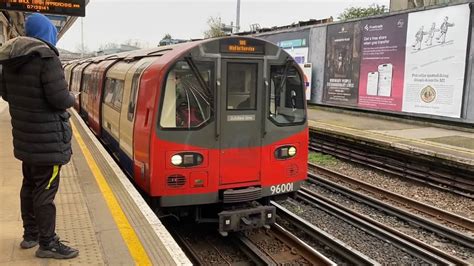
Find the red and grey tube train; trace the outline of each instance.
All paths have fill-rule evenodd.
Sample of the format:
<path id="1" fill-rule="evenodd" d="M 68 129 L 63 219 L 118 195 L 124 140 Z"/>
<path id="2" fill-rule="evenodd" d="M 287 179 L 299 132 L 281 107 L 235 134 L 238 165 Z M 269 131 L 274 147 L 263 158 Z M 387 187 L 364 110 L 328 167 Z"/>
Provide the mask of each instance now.
<path id="1" fill-rule="evenodd" d="M 64 66 L 66 78 L 72 91 L 80 92 L 75 107 L 94 133 L 107 147 L 131 179 L 161 208 L 172 210 L 185 210 L 200 219 L 204 217 L 207 209 L 214 208 L 214 220 L 219 222 L 219 231 L 223 233 L 268 225 L 275 222 L 275 208 L 268 205 L 268 200 L 280 195 L 287 195 L 299 189 L 306 177 L 308 148 L 308 133 L 306 109 L 304 75 L 288 53 L 273 44 L 260 39 L 241 37 L 227 37 L 199 41 L 98 57 L 69 63 Z"/>

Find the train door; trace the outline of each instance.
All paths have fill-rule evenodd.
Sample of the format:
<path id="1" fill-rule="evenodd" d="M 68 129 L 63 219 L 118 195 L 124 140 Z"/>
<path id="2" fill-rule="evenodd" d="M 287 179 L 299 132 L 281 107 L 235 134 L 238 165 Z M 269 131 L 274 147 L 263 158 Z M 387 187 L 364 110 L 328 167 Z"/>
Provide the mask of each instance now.
<path id="1" fill-rule="evenodd" d="M 152 58 L 147 58 L 140 61 L 131 68 L 127 73 L 125 81 L 125 86 L 123 94 L 123 102 L 120 115 L 120 130 L 119 141 L 120 149 L 124 152 L 121 157 L 120 160 L 125 169 L 131 177 L 133 174 L 133 127 L 135 118 L 135 114 L 140 78 L 143 71 L 149 65 Z"/>
<path id="2" fill-rule="evenodd" d="M 256 182 L 260 180 L 261 140 L 262 124 L 261 126 L 263 106 L 262 100 L 264 96 L 263 83 L 263 61 L 259 60 L 229 60 L 222 60 L 221 86 L 220 97 L 220 159 L 220 184 L 225 185 L 248 182 Z"/>

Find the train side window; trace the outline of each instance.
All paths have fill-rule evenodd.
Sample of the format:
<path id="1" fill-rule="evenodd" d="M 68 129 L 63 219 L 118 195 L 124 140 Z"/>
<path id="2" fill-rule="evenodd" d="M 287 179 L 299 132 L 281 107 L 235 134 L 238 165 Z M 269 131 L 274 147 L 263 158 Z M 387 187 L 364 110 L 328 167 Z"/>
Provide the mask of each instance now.
<path id="1" fill-rule="evenodd" d="M 150 63 L 149 62 L 145 62 L 139 66 L 136 70 L 133 76 L 132 80 L 131 91 L 129 99 L 128 108 L 127 118 L 129 121 L 133 121 L 134 116 L 135 112 L 138 94 L 138 91 L 140 79 L 141 75 L 144 70 L 144 69 L 148 67 Z"/>
<path id="2" fill-rule="evenodd" d="M 295 65 L 288 65 L 286 66 L 271 66 L 270 102 L 270 112 L 269 116 L 272 121 L 279 125 L 285 125 L 300 124 L 305 121 L 304 98 L 305 100 L 303 80 Z"/>
<path id="3" fill-rule="evenodd" d="M 89 74 L 85 74 L 83 75 L 82 84 L 82 89 L 83 93 L 89 93 L 89 81 L 90 83 L 91 75 Z"/>
<path id="4" fill-rule="evenodd" d="M 185 129 L 196 128 L 210 120 L 212 112 L 212 100 L 214 96 L 210 94 L 207 88 L 212 92 L 213 88 L 212 82 L 214 73 L 214 64 L 211 62 L 195 62 L 196 67 L 206 86 L 204 86 L 199 82 L 195 72 L 194 72 L 186 61 L 178 61 L 168 74 L 166 82 L 163 102 L 161 110 L 160 125 L 164 128 L 181 128 Z"/>
<path id="5" fill-rule="evenodd" d="M 120 111 L 122 100 L 124 81 L 122 80 L 107 78 L 105 84 L 105 90 L 104 95 L 105 95 L 104 99 L 104 103 L 117 110 Z"/>
<path id="6" fill-rule="evenodd" d="M 256 110 L 257 74 L 257 69 L 258 65 L 250 63 L 228 63 L 227 68 L 227 110 Z"/>

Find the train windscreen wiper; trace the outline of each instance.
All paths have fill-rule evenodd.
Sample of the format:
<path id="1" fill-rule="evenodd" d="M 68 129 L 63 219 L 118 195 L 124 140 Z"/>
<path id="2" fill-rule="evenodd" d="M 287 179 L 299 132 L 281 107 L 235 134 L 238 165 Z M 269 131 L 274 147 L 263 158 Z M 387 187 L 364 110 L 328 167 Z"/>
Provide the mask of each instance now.
<path id="1" fill-rule="evenodd" d="M 275 103 L 274 107 L 275 109 L 273 113 L 276 114 L 278 114 L 278 109 L 280 102 L 280 95 L 283 88 L 286 83 L 290 67 L 293 65 L 293 59 L 289 58 L 288 58 L 285 64 L 285 67 L 282 74 L 281 73 L 280 79 L 281 81 L 279 85 L 276 89 L 275 94 Z"/>
<path id="2" fill-rule="evenodd" d="M 205 81 L 196 65 L 195 64 L 193 60 L 190 56 L 186 57 L 185 58 L 186 62 L 187 62 L 191 69 L 193 73 L 197 79 L 204 92 L 208 98 L 208 99 L 211 103 L 212 99 L 212 94 L 210 89 L 208 85 Z"/>

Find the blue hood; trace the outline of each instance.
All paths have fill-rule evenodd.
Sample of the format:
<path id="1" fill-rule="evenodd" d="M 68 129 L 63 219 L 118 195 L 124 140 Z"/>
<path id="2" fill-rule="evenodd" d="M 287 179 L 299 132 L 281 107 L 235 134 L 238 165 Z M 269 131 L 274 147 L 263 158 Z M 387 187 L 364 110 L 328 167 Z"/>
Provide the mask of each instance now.
<path id="1" fill-rule="evenodd" d="M 26 36 L 31 37 L 38 38 L 54 46 L 56 45 L 57 41 L 57 29 L 47 17 L 39 13 L 35 13 L 30 15 L 26 18 L 25 27 Z"/>

